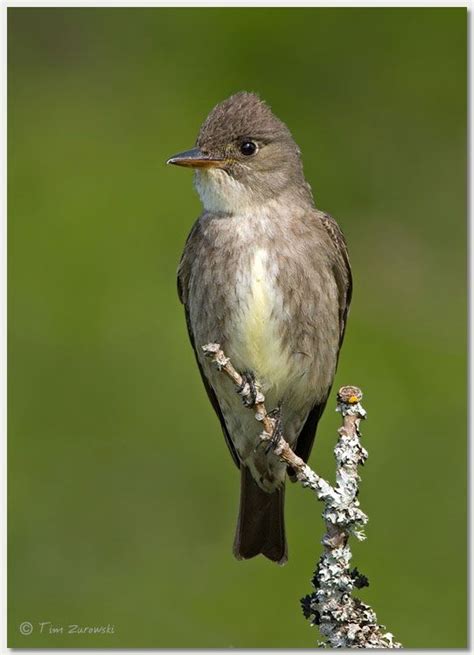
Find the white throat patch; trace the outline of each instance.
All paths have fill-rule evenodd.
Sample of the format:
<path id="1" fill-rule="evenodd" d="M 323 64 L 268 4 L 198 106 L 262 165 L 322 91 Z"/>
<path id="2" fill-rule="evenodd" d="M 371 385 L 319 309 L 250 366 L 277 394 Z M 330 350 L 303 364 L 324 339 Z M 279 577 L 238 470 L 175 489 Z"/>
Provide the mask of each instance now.
<path id="1" fill-rule="evenodd" d="M 255 199 L 245 186 L 222 170 L 217 168 L 203 170 L 197 170 L 195 173 L 195 186 L 205 210 L 212 212 L 218 212 L 243 213 L 255 207 Z"/>

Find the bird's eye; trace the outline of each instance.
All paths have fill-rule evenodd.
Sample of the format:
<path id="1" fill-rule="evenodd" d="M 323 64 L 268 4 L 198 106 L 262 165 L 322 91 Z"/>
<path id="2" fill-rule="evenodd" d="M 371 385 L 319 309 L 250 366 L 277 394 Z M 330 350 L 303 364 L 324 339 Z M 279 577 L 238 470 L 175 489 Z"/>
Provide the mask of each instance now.
<path id="1" fill-rule="evenodd" d="M 249 141 L 244 141 L 240 146 L 240 151 L 243 155 L 247 156 L 251 156 L 257 152 L 257 145 L 252 141 L 247 140 Z"/>

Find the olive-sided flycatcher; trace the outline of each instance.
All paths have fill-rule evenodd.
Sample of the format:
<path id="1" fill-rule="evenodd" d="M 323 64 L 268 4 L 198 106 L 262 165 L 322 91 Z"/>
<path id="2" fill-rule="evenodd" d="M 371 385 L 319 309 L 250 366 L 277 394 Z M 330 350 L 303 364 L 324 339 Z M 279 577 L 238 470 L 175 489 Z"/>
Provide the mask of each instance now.
<path id="1" fill-rule="evenodd" d="M 280 407 L 282 433 L 297 454 L 306 461 L 310 454 L 316 430 L 333 382 L 351 298 L 351 272 L 344 236 L 333 218 L 315 208 L 311 190 L 304 177 L 300 151 L 287 127 L 255 93 L 239 92 L 216 106 L 202 125 L 195 148 L 172 157 L 167 163 L 195 168 L 195 185 L 204 208 L 188 237 L 178 271 L 178 294 L 185 308 L 188 331 L 206 391 L 219 418 L 229 451 L 241 472 L 240 510 L 233 551 L 237 559 L 250 558 L 260 553 L 281 564 L 288 560 L 283 511 L 286 468 L 271 450 L 257 446 L 261 429 L 252 412 L 243 406 L 232 382 L 218 371 L 204 355 L 202 345 L 218 342 L 236 368 L 261 384 L 267 408 Z"/>

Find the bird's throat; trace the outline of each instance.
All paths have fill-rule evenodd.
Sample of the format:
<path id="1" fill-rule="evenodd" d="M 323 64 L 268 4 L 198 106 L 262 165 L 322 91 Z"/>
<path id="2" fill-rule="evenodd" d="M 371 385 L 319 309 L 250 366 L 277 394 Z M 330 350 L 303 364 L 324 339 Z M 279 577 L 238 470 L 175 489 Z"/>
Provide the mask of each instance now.
<path id="1" fill-rule="evenodd" d="M 247 212 L 255 209 L 255 198 L 250 189 L 223 170 L 216 168 L 195 170 L 195 186 L 205 210 L 210 212 L 234 214 Z"/>

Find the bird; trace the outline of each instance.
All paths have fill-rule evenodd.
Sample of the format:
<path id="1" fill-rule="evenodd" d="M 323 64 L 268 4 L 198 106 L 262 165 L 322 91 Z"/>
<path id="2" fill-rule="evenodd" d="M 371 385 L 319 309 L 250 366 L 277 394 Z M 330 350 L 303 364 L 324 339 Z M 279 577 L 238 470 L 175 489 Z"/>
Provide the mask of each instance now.
<path id="1" fill-rule="evenodd" d="M 233 549 L 236 559 L 249 559 L 259 554 L 281 565 L 289 558 L 284 519 L 285 477 L 295 478 L 271 449 L 259 447 L 261 428 L 241 401 L 231 381 L 217 371 L 202 351 L 205 344 L 218 343 L 247 382 L 260 386 L 268 406 L 274 408 L 282 434 L 298 456 L 307 461 L 313 446 L 316 430 L 331 389 L 344 336 L 352 292 L 352 277 L 346 240 L 335 219 L 315 207 L 311 188 L 304 176 L 301 153 L 288 127 L 255 92 L 240 91 L 214 106 L 202 125 L 194 148 L 172 156 L 166 163 L 194 169 L 194 184 L 204 209 L 189 233 L 178 268 L 178 296 L 184 307 L 188 333 L 207 395 L 219 419 L 228 449 L 241 474 L 240 504 Z"/>

